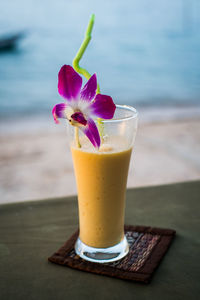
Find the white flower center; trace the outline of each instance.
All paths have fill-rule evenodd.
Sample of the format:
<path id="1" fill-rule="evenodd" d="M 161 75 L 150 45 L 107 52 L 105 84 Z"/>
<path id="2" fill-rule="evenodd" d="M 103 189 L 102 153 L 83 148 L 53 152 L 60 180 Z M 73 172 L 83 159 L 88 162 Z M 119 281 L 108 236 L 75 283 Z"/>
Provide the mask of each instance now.
<path id="1" fill-rule="evenodd" d="M 79 98 L 80 99 L 73 101 L 73 99 L 70 103 L 70 104 L 66 109 L 66 115 L 68 120 L 71 119 L 71 115 L 76 112 L 82 112 L 82 113 L 85 118 L 85 119 L 89 119 L 88 118 L 90 114 L 90 110 L 89 108 L 91 103 L 90 102 Z"/>
<path id="2" fill-rule="evenodd" d="M 65 110 L 66 116 L 69 121 L 71 118 L 71 116 L 74 112 L 73 108 L 71 106 L 67 106 Z"/>

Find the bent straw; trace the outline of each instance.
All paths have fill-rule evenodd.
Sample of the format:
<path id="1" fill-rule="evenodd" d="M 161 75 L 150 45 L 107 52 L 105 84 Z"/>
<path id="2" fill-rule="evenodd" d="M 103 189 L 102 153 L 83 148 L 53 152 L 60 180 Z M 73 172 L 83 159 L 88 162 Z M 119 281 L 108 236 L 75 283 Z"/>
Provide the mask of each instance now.
<path id="1" fill-rule="evenodd" d="M 76 71 L 84 76 L 88 80 L 91 76 L 91 74 L 85 69 L 79 66 L 79 62 L 81 59 L 92 37 L 91 36 L 92 31 L 94 24 L 95 19 L 95 15 L 93 14 L 92 14 L 89 21 L 87 29 L 85 35 L 85 37 L 75 57 L 73 61 L 73 66 Z M 98 83 L 97 86 L 97 94 L 100 93 L 100 88 Z"/>
<path id="2" fill-rule="evenodd" d="M 84 76 L 88 81 L 91 76 L 91 74 L 85 69 L 81 67 L 80 67 L 79 63 L 90 41 L 92 37 L 91 35 L 94 24 L 95 19 L 95 15 L 93 14 L 92 14 L 89 21 L 86 31 L 84 39 L 73 61 L 73 66 L 76 71 Z M 103 126 L 102 119 L 98 117 L 97 122 L 99 131 L 101 139 L 103 139 Z M 99 94 L 100 92 L 100 88 L 98 82 L 97 85 L 97 89 L 96 94 Z M 78 132 L 76 132 L 76 140 L 78 137 Z M 77 144 L 80 145 L 80 143 L 77 139 Z"/>

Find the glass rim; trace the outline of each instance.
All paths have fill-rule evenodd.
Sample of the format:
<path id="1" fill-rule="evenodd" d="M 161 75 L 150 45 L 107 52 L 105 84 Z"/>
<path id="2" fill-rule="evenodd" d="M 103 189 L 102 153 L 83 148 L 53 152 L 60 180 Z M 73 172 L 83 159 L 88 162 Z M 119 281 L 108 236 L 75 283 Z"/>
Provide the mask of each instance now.
<path id="1" fill-rule="evenodd" d="M 116 107 L 116 108 L 123 109 L 129 111 L 130 111 L 134 114 L 133 115 L 125 117 L 114 119 L 104 119 L 100 122 L 105 123 L 110 123 L 121 122 L 133 119 L 137 119 L 138 115 L 138 111 L 133 107 L 128 105 L 121 105 L 117 104 Z"/>

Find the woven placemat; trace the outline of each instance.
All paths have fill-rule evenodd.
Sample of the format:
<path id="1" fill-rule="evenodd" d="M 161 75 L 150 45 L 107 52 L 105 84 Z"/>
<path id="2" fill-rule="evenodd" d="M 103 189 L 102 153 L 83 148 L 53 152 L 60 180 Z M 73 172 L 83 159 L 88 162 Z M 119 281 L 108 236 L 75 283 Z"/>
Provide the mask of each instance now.
<path id="1" fill-rule="evenodd" d="M 97 274 L 105 275 L 118 278 L 135 281 L 146 283 L 149 283 L 155 270 L 169 247 L 176 233 L 174 230 L 148 227 L 144 226 L 133 226 L 129 225 L 125 227 L 125 232 L 130 248 L 128 255 L 120 260 L 115 262 L 102 264 L 85 261 L 75 254 L 74 245 L 78 236 L 78 230 L 74 233 L 66 243 L 55 253 L 47 259 L 51 262 L 76 269 Z"/>

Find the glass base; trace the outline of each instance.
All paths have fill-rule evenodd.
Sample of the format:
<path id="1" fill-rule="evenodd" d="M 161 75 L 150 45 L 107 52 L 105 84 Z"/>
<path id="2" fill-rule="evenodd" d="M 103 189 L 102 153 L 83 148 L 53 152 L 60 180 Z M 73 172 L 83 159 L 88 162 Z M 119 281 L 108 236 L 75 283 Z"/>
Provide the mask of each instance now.
<path id="1" fill-rule="evenodd" d="M 125 236 L 124 236 L 123 240 L 119 243 L 114 246 L 106 248 L 96 248 L 88 246 L 81 241 L 79 237 L 75 244 L 75 250 L 76 254 L 80 256 L 82 259 L 98 263 L 106 263 L 115 261 L 119 260 L 128 254 L 129 248 L 127 240 Z"/>

